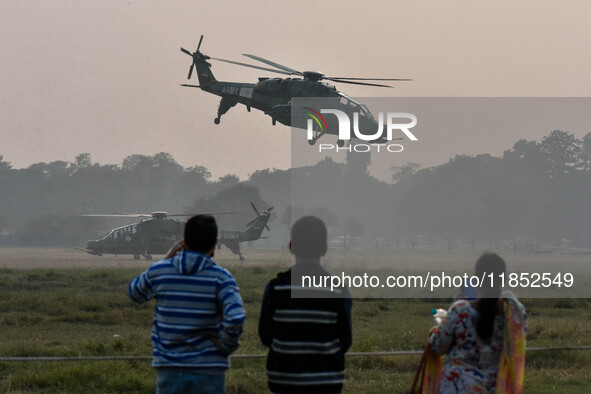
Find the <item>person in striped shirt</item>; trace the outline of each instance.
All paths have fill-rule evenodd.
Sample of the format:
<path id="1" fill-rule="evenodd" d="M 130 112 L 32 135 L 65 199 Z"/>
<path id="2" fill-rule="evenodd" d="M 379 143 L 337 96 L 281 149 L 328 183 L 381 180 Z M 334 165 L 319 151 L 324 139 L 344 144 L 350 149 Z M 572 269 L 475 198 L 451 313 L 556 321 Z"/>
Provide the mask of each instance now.
<path id="1" fill-rule="evenodd" d="M 290 270 L 281 273 L 267 284 L 264 292 L 258 330 L 262 343 L 269 348 L 267 363 L 268 388 L 275 393 L 340 393 L 344 382 L 345 368 L 345 354 L 352 344 L 351 296 L 345 287 L 332 290 L 325 288 L 303 288 L 301 282 L 302 275 L 324 276 L 330 274 L 320 266 L 321 257 L 327 252 L 327 230 L 322 220 L 312 216 L 307 216 L 298 220 L 292 227 L 290 250 L 295 256 L 295 264 Z"/>
<path id="2" fill-rule="evenodd" d="M 152 264 L 147 270 L 131 281 L 128 292 L 129 297 L 140 304 L 155 297 L 156 303 L 152 328 L 153 364 L 157 371 L 157 393 L 225 393 L 225 372 L 229 367 L 229 355 L 239 348 L 245 313 L 237 284 L 230 272 L 216 264 L 212 259 L 217 239 L 217 227 L 214 217 L 207 215 L 197 215 L 187 221 L 184 231 L 184 238 L 171 249 L 165 258 Z"/>

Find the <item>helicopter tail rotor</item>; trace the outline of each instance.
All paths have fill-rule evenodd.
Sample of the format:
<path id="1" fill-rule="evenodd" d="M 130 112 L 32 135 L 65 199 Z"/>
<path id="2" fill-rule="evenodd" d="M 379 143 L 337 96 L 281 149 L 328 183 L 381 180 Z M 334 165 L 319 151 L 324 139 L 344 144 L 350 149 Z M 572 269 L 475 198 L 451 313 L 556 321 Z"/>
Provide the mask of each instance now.
<path id="1" fill-rule="evenodd" d="M 205 35 L 201 35 L 198 45 L 196 52 L 199 52 L 200 47 L 204 36 Z"/>
<path id="2" fill-rule="evenodd" d="M 200 46 L 201 46 L 204 35 L 201 35 L 196 51 L 193 53 L 181 47 L 180 50 L 193 58 L 193 62 L 191 64 L 188 75 L 188 79 L 190 79 L 192 75 L 193 69 L 193 68 L 197 68 L 196 62 L 197 58 L 197 56 L 201 54 L 199 50 L 200 50 Z"/>
<path id="3" fill-rule="evenodd" d="M 248 227 L 252 224 L 261 216 L 266 215 L 270 215 L 271 210 L 275 209 L 274 208 L 274 206 L 272 206 L 268 208 L 261 214 L 256 207 L 253 202 L 250 202 L 251 205 L 253 209 L 257 215 L 257 217 L 249 222 L 246 226 L 247 227 Z M 270 230 L 270 229 L 268 225 L 265 225 L 266 228 L 269 232 Z"/>
<path id="4" fill-rule="evenodd" d="M 274 209 L 274 206 L 270 206 L 272 207 L 267 208 L 264 213 L 265 214 L 270 214 L 270 211 Z M 269 231 L 271 231 L 268 225 L 265 225 L 266 229 Z"/>
<path id="5" fill-rule="evenodd" d="M 250 202 L 250 204 L 253 209 L 257 215 L 258 216 L 260 216 L 260 213 L 256 207 L 253 202 Z"/>

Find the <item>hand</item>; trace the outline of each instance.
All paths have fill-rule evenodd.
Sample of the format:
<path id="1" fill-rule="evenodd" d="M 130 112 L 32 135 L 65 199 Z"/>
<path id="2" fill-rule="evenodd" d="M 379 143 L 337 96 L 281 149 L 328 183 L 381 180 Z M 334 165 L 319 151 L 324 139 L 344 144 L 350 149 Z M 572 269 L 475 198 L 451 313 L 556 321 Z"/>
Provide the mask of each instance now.
<path id="1" fill-rule="evenodd" d="M 207 337 L 212 341 L 219 352 L 222 353 L 222 343 L 221 338 L 212 334 L 208 334 Z"/>
<path id="2" fill-rule="evenodd" d="M 170 258 L 174 257 L 177 253 L 183 251 L 185 248 L 184 240 L 182 240 L 173 245 L 173 247 L 167 252 L 166 257 L 166 258 Z"/>

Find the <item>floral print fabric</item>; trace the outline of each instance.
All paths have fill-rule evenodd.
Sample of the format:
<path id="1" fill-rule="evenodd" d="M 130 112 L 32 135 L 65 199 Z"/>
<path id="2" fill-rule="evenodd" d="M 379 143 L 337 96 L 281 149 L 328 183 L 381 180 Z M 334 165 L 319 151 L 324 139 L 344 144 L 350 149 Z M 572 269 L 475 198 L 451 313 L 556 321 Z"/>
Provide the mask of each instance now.
<path id="1" fill-rule="evenodd" d="M 502 315 L 496 315 L 494 322 L 493 334 L 489 341 L 485 341 L 478 337 L 476 329 L 476 324 L 479 314 L 477 310 L 472 307 L 469 301 L 461 300 L 454 303 L 449 309 L 447 322 L 438 327 L 430 336 L 430 343 L 434 352 L 447 355 L 443 364 L 443 372 L 440 384 L 440 393 L 494 393 L 499 365 L 503 348 L 504 324 L 504 319 Z"/>

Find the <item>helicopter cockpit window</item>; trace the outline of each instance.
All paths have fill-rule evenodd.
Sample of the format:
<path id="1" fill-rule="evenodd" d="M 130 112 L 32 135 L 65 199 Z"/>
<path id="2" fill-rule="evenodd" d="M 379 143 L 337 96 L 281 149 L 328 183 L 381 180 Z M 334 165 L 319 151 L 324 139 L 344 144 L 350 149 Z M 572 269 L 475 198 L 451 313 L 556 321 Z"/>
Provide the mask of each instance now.
<path id="1" fill-rule="evenodd" d="M 375 120 L 373 116 L 366 106 L 363 104 L 359 104 L 360 111 L 359 112 L 361 117 L 367 117 L 368 119 Z"/>
<path id="2" fill-rule="evenodd" d="M 113 229 L 101 238 L 104 239 L 111 239 L 111 240 L 129 236 L 130 235 L 135 234 L 137 231 L 137 225 L 136 224 L 123 227 Z"/>
<path id="3" fill-rule="evenodd" d="M 340 104 L 346 106 L 349 111 L 358 111 L 359 109 L 360 104 L 351 98 L 341 94 L 340 97 Z"/>
<path id="4" fill-rule="evenodd" d="M 106 238 L 114 239 L 115 235 L 115 230 L 112 230 L 110 231 L 101 238 L 102 239 L 108 239 Z"/>
<path id="5" fill-rule="evenodd" d="M 346 106 L 349 111 L 354 112 L 358 112 L 360 117 L 369 119 L 375 122 L 375 119 L 369 110 L 365 105 L 360 103 L 349 97 L 345 96 L 341 92 L 339 101 L 341 105 Z"/>

